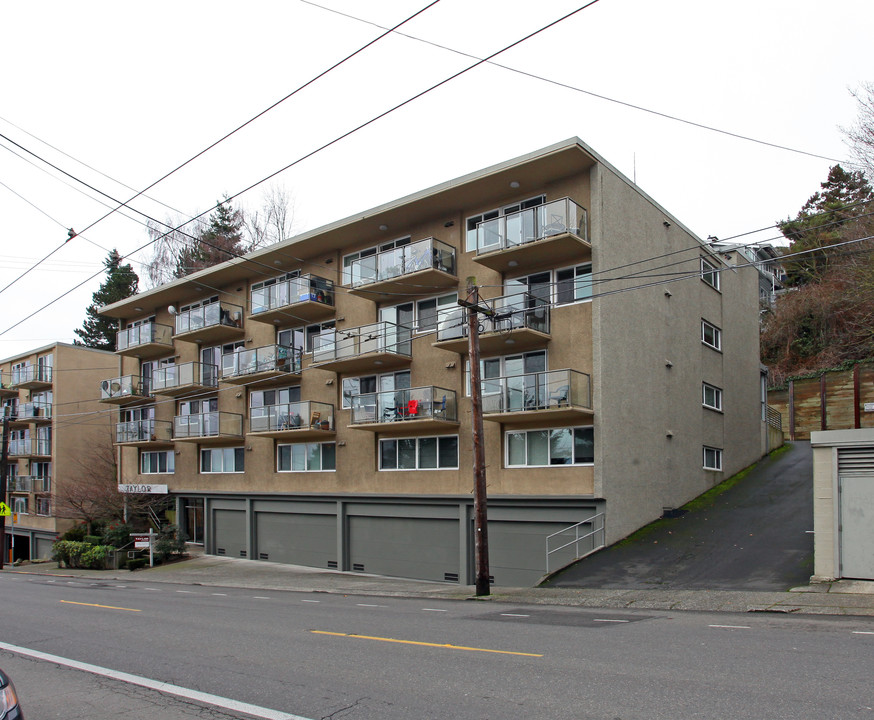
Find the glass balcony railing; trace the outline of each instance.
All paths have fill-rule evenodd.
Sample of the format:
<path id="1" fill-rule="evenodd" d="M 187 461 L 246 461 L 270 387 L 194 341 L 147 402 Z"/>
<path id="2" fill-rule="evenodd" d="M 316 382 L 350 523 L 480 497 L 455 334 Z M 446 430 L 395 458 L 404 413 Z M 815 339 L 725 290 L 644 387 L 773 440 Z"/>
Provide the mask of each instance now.
<path id="1" fill-rule="evenodd" d="M 250 417 L 249 424 L 250 432 L 290 431 L 303 430 L 315 430 L 334 431 L 334 408 L 331 404 L 307 401 L 291 403 L 250 408 Z"/>
<path id="2" fill-rule="evenodd" d="M 53 379 L 53 367 L 50 365 L 29 365 L 25 367 L 13 368 L 11 374 L 11 383 L 13 387 L 16 386 L 38 384 L 51 384 Z"/>
<path id="3" fill-rule="evenodd" d="M 520 293 L 487 300 L 481 300 L 479 304 L 490 309 L 492 314 L 479 314 L 481 333 L 504 332 L 525 328 L 546 334 L 550 333 L 550 307 L 547 301 L 527 293 Z M 462 308 L 445 311 L 438 322 L 437 341 L 450 340 L 467 337 L 468 326 L 465 314 Z"/>
<path id="4" fill-rule="evenodd" d="M 373 353 L 383 353 L 407 356 L 411 356 L 411 346 L 412 330 L 407 326 L 384 321 L 353 328 L 338 330 L 333 329 L 327 330 L 314 337 L 313 352 L 313 364 L 355 358 L 361 355 Z"/>
<path id="5" fill-rule="evenodd" d="M 429 238 L 355 260 L 345 269 L 347 283 L 354 288 L 391 279 L 424 270 L 440 270 L 455 276 L 455 248 L 434 238 Z"/>
<path id="6" fill-rule="evenodd" d="M 40 475 L 34 476 L 30 476 L 18 476 L 15 480 L 15 487 L 13 491 L 18 492 L 51 493 L 51 475 Z"/>
<path id="7" fill-rule="evenodd" d="M 296 348 L 278 345 L 271 345 L 247 350 L 241 350 L 223 358 L 222 379 L 242 378 L 261 373 L 278 373 L 299 374 L 301 370 L 301 351 Z"/>
<path id="8" fill-rule="evenodd" d="M 587 241 L 587 211 L 568 197 L 538 206 L 484 221 L 477 225 L 477 255 L 500 250 L 505 250 L 560 234 L 571 234 Z"/>
<path id="9" fill-rule="evenodd" d="M 288 306 L 304 302 L 317 302 L 330 306 L 334 306 L 334 286 L 333 281 L 313 275 L 303 275 L 298 277 L 280 281 L 270 285 L 252 289 L 251 294 L 251 312 L 253 316 Z"/>
<path id="10" fill-rule="evenodd" d="M 172 424 L 167 421 L 160 421 L 152 419 L 122 422 L 115 425 L 116 433 L 115 442 L 119 444 L 139 442 L 170 442 L 172 438 Z"/>
<path id="11" fill-rule="evenodd" d="M 146 345 L 156 345 L 165 346 L 169 350 L 173 347 L 172 335 L 173 331 L 170 326 L 148 322 L 118 332 L 116 336 L 116 352 L 122 352 Z"/>
<path id="12" fill-rule="evenodd" d="M 482 406 L 484 414 L 532 411 L 564 407 L 568 408 L 573 407 L 591 409 L 591 383 L 589 375 L 575 370 L 566 369 L 486 379 L 481 381 L 482 391 Z"/>
<path id="13" fill-rule="evenodd" d="M 9 441 L 9 456 L 51 456 L 51 440 L 43 438 L 38 439 L 28 438 L 16 438 Z"/>
<path id="14" fill-rule="evenodd" d="M 142 376 L 128 375 L 120 377 L 101 381 L 100 386 L 100 400 L 104 401 L 121 400 L 125 398 L 149 397 L 150 393 Z"/>
<path id="15" fill-rule="evenodd" d="M 44 420 L 51 419 L 52 415 L 52 404 L 48 402 L 36 401 L 30 401 L 32 402 L 20 403 L 18 407 L 17 416 L 17 420 Z"/>
<path id="16" fill-rule="evenodd" d="M 176 334 L 192 333 L 209 328 L 220 326 L 231 328 L 242 328 L 242 322 L 243 316 L 242 307 L 229 303 L 219 301 L 182 311 L 176 314 L 175 328 Z"/>
<path id="17" fill-rule="evenodd" d="M 196 387 L 213 388 L 218 386 L 218 367 L 214 365 L 201 363 L 195 361 L 176 365 L 170 365 L 154 370 L 150 383 L 152 392 L 158 394 Z"/>
<path id="18" fill-rule="evenodd" d="M 218 411 L 213 412 L 175 416 L 173 427 L 173 439 L 178 440 L 216 437 L 242 437 L 242 415 Z"/>
<path id="19" fill-rule="evenodd" d="M 457 421 L 457 413 L 456 392 L 447 389 L 433 386 L 420 387 L 355 395 L 352 398 L 352 424 L 379 423 L 399 421 L 424 420 L 434 420 Z"/>

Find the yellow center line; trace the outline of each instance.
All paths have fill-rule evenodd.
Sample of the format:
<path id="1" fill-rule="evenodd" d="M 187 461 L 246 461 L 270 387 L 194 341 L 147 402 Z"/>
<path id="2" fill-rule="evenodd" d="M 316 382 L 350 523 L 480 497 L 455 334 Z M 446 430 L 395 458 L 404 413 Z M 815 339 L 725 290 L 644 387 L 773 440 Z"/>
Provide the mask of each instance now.
<path id="1" fill-rule="evenodd" d="M 310 633 L 341 637 L 372 640 L 384 642 L 415 645 L 429 647 L 468 651 L 473 652 L 481 652 L 522 656 L 529 657 L 543 657 L 542 654 L 527 653 L 483 648 L 468 647 L 449 644 L 432 643 L 362 635 L 334 632 L 311 630 Z"/>
<path id="2" fill-rule="evenodd" d="M 94 607 L 108 609 L 127 611 L 134 612 L 140 612 L 140 609 L 136 609 L 119 607 L 88 603 L 84 603 L 71 601 L 62 600 L 59 602 L 66 604 L 72 604 L 76 605 Z"/>

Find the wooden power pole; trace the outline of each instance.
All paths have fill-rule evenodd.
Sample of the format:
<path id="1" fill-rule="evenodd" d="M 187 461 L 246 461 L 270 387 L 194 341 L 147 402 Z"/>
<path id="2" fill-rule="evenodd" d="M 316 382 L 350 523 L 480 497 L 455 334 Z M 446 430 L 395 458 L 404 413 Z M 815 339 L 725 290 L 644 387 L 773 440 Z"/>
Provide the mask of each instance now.
<path id="1" fill-rule="evenodd" d="M 0 503 L 6 503 L 8 494 L 7 490 L 8 474 L 8 447 L 9 417 L 4 415 L 2 422 L 2 445 L 0 448 Z M 0 512 L 0 571 L 4 568 L 6 549 L 6 515 Z"/>

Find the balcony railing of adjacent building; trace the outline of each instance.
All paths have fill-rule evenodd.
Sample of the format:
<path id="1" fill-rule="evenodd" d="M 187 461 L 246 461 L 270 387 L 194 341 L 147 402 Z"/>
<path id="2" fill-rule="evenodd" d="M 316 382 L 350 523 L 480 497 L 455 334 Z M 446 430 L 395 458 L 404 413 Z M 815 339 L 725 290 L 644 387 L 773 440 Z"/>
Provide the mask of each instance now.
<path id="1" fill-rule="evenodd" d="M 449 287 L 457 284 L 455 248 L 432 237 L 354 260 L 344 271 L 352 290 L 366 290 L 370 292 L 392 292 L 405 288 L 409 293 L 410 287 L 403 280 L 404 276 L 416 275 L 416 280 L 431 288 L 435 285 Z"/>
<path id="2" fill-rule="evenodd" d="M 313 353 L 313 364 L 340 372 L 360 370 L 376 367 L 397 367 L 410 361 L 412 349 L 412 330 L 407 326 L 385 321 L 381 321 L 358 327 L 327 330 L 314 338 Z"/>
<path id="3" fill-rule="evenodd" d="M 152 395 L 143 377 L 136 375 L 128 375 L 120 377 L 104 380 L 100 382 L 100 403 L 123 404 L 150 399 Z"/>
<path id="4" fill-rule="evenodd" d="M 506 350 L 506 345 L 511 343 L 514 351 L 542 346 L 549 340 L 550 328 L 550 307 L 547 301 L 527 293 L 520 293 L 486 300 L 480 300 L 479 304 L 489 310 L 489 314 L 480 314 L 480 349 L 485 354 Z M 444 311 L 438 321 L 437 340 L 435 346 L 461 353 L 467 353 L 468 324 L 465 313 L 461 307 L 456 310 Z"/>
<path id="5" fill-rule="evenodd" d="M 251 290 L 251 319 L 271 323 L 275 320 L 297 321 L 301 320 L 310 321 L 330 317 L 334 311 L 334 282 L 318 276 L 307 274 Z"/>
<path id="6" fill-rule="evenodd" d="M 51 385 L 53 380 L 53 367 L 49 365 L 41 365 L 37 364 L 19 368 L 14 368 L 11 373 L 11 386 L 16 387 L 31 388 Z"/>
<path id="7" fill-rule="evenodd" d="M 152 419 L 144 419 L 146 420 L 129 421 L 117 423 L 115 427 L 116 432 L 115 439 L 116 444 L 146 445 L 152 443 L 172 443 L 172 423 L 168 421 L 163 421 Z"/>
<path id="8" fill-rule="evenodd" d="M 314 437 L 333 434 L 335 430 L 334 421 L 334 405 L 311 401 L 297 402 L 250 408 L 249 428 L 250 433 L 267 435 L 275 437 Z"/>
<path id="9" fill-rule="evenodd" d="M 16 479 L 14 491 L 19 492 L 51 493 L 51 475 L 37 475 L 35 476 L 18 476 Z"/>
<path id="10" fill-rule="evenodd" d="M 237 384 L 287 380 L 301 373 L 301 360 L 302 354 L 300 349 L 279 345 L 270 345 L 257 348 L 237 351 L 230 356 L 224 356 L 221 381 Z"/>
<path id="11" fill-rule="evenodd" d="M 175 365 L 169 365 L 154 370 L 150 383 L 152 392 L 156 394 L 173 396 L 195 391 L 216 388 L 218 384 L 218 367 L 214 365 L 194 361 Z"/>
<path id="12" fill-rule="evenodd" d="M 477 225 L 476 237 L 477 245 L 475 261 L 501 271 L 514 267 L 524 267 L 539 263 L 558 264 L 590 252 L 587 228 L 587 210 L 569 198 L 562 198 L 545 204 L 483 221 Z"/>
<path id="13" fill-rule="evenodd" d="M 13 387 L 11 373 L 7 372 L 0 372 L 0 398 L 9 398 L 18 396 L 19 392 L 18 388 Z"/>
<path id="14" fill-rule="evenodd" d="M 591 379 L 589 375 L 575 370 L 564 369 L 486 379 L 481 381 L 483 418 L 504 422 L 511 416 L 521 420 L 535 419 L 540 413 L 555 419 L 569 419 L 583 417 L 592 414 L 591 391 Z"/>
<path id="15" fill-rule="evenodd" d="M 456 393 L 449 389 L 433 386 L 424 386 L 397 390 L 360 394 L 352 396 L 352 415 L 351 422 L 352 426 L 377 425 L 381 427 L 390 423 L 390 428 L 399 430 L 418 425 L 436 426 L 445 423 L 457 424 L 457 408 Z"/>
<path id="16" fill-rule="evenodd" d="M 147 322 L 118 332 L 116 336 L 116 352 L 125 355 L 145 357 L 151 357 L 170 352 L 173 347 L 173 329 L 169 326 L 152 322 Z"/>
<path id="17" fill-rule="evenodd" d="M 29 401 L 31 402 L 19 403 L 16 418 L 20 422 L 46 422 L 51 420 L 52 416 L 52 403 L 43 401 Z"/>
<path id="18" fill-rule="evenodd" d="M 196 441 L 200 442 L 217 441 L 228 439 L 243 438 L 243 416 L 239 414 L 217 411 L 212 412 L 175 416 L 173 427 L 173 439 L 179 441 Z"/>
<path id="19" fill-rule="evenodd" d="M 51 440 L 42 438 L 17 438 L 9 440 L 9 448 L 8 452 L 10 456 L 51 456 Z"/>
<path id="20" fill-rule="evenodd" d="M 184 336 L 188 339 L 213 340 L 219 340 L 237 337 L 243 334 L 243 310 L 241 306 L 222 301 L 218 301 L 178 312 L 175 317 L 175 332 L 177 336 Z"/>

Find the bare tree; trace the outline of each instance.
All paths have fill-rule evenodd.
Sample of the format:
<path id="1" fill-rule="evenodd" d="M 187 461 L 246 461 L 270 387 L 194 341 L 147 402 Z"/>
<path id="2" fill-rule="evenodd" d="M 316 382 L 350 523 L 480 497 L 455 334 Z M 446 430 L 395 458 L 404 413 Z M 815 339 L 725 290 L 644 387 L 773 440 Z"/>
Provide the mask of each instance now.
<path id="1" fill-rule="evenodd" d="M 250 250 L 284 241 L 292 236 L 294 224 L 294 206 L 293 199 L 288 191 L 283 187 L 272 185 L 262 194 L 262 207 L 254 212 L 244 213 L 244 229 Z"/>
<path id="2" fill-rule="evenodd" d="M 164 223 L 159 223 L 149 220 L 147 224 L 147 231 L 150 238 L 153 242 L 151 258 L 146 265 L 147 284 L 151 288 L 164 284 L 176 278 L 176 272 L 179 259 L 187 248 L 191 247 L 196 241 L 194 237 L 202 231 L 200 227 L 195 228 L 194 222 L 185 227 L 186 219 L 181 216 L 167 216 Z"/>
<path id="3" fill-rule="evenodd" d="M 857 103 L 857 118 L 852 126 L 841 128 L 854 157 L 858 160 L 868 178 L 874 180 L 874 82 L 866 81 L 856 90 L 850 91 Z"/>

